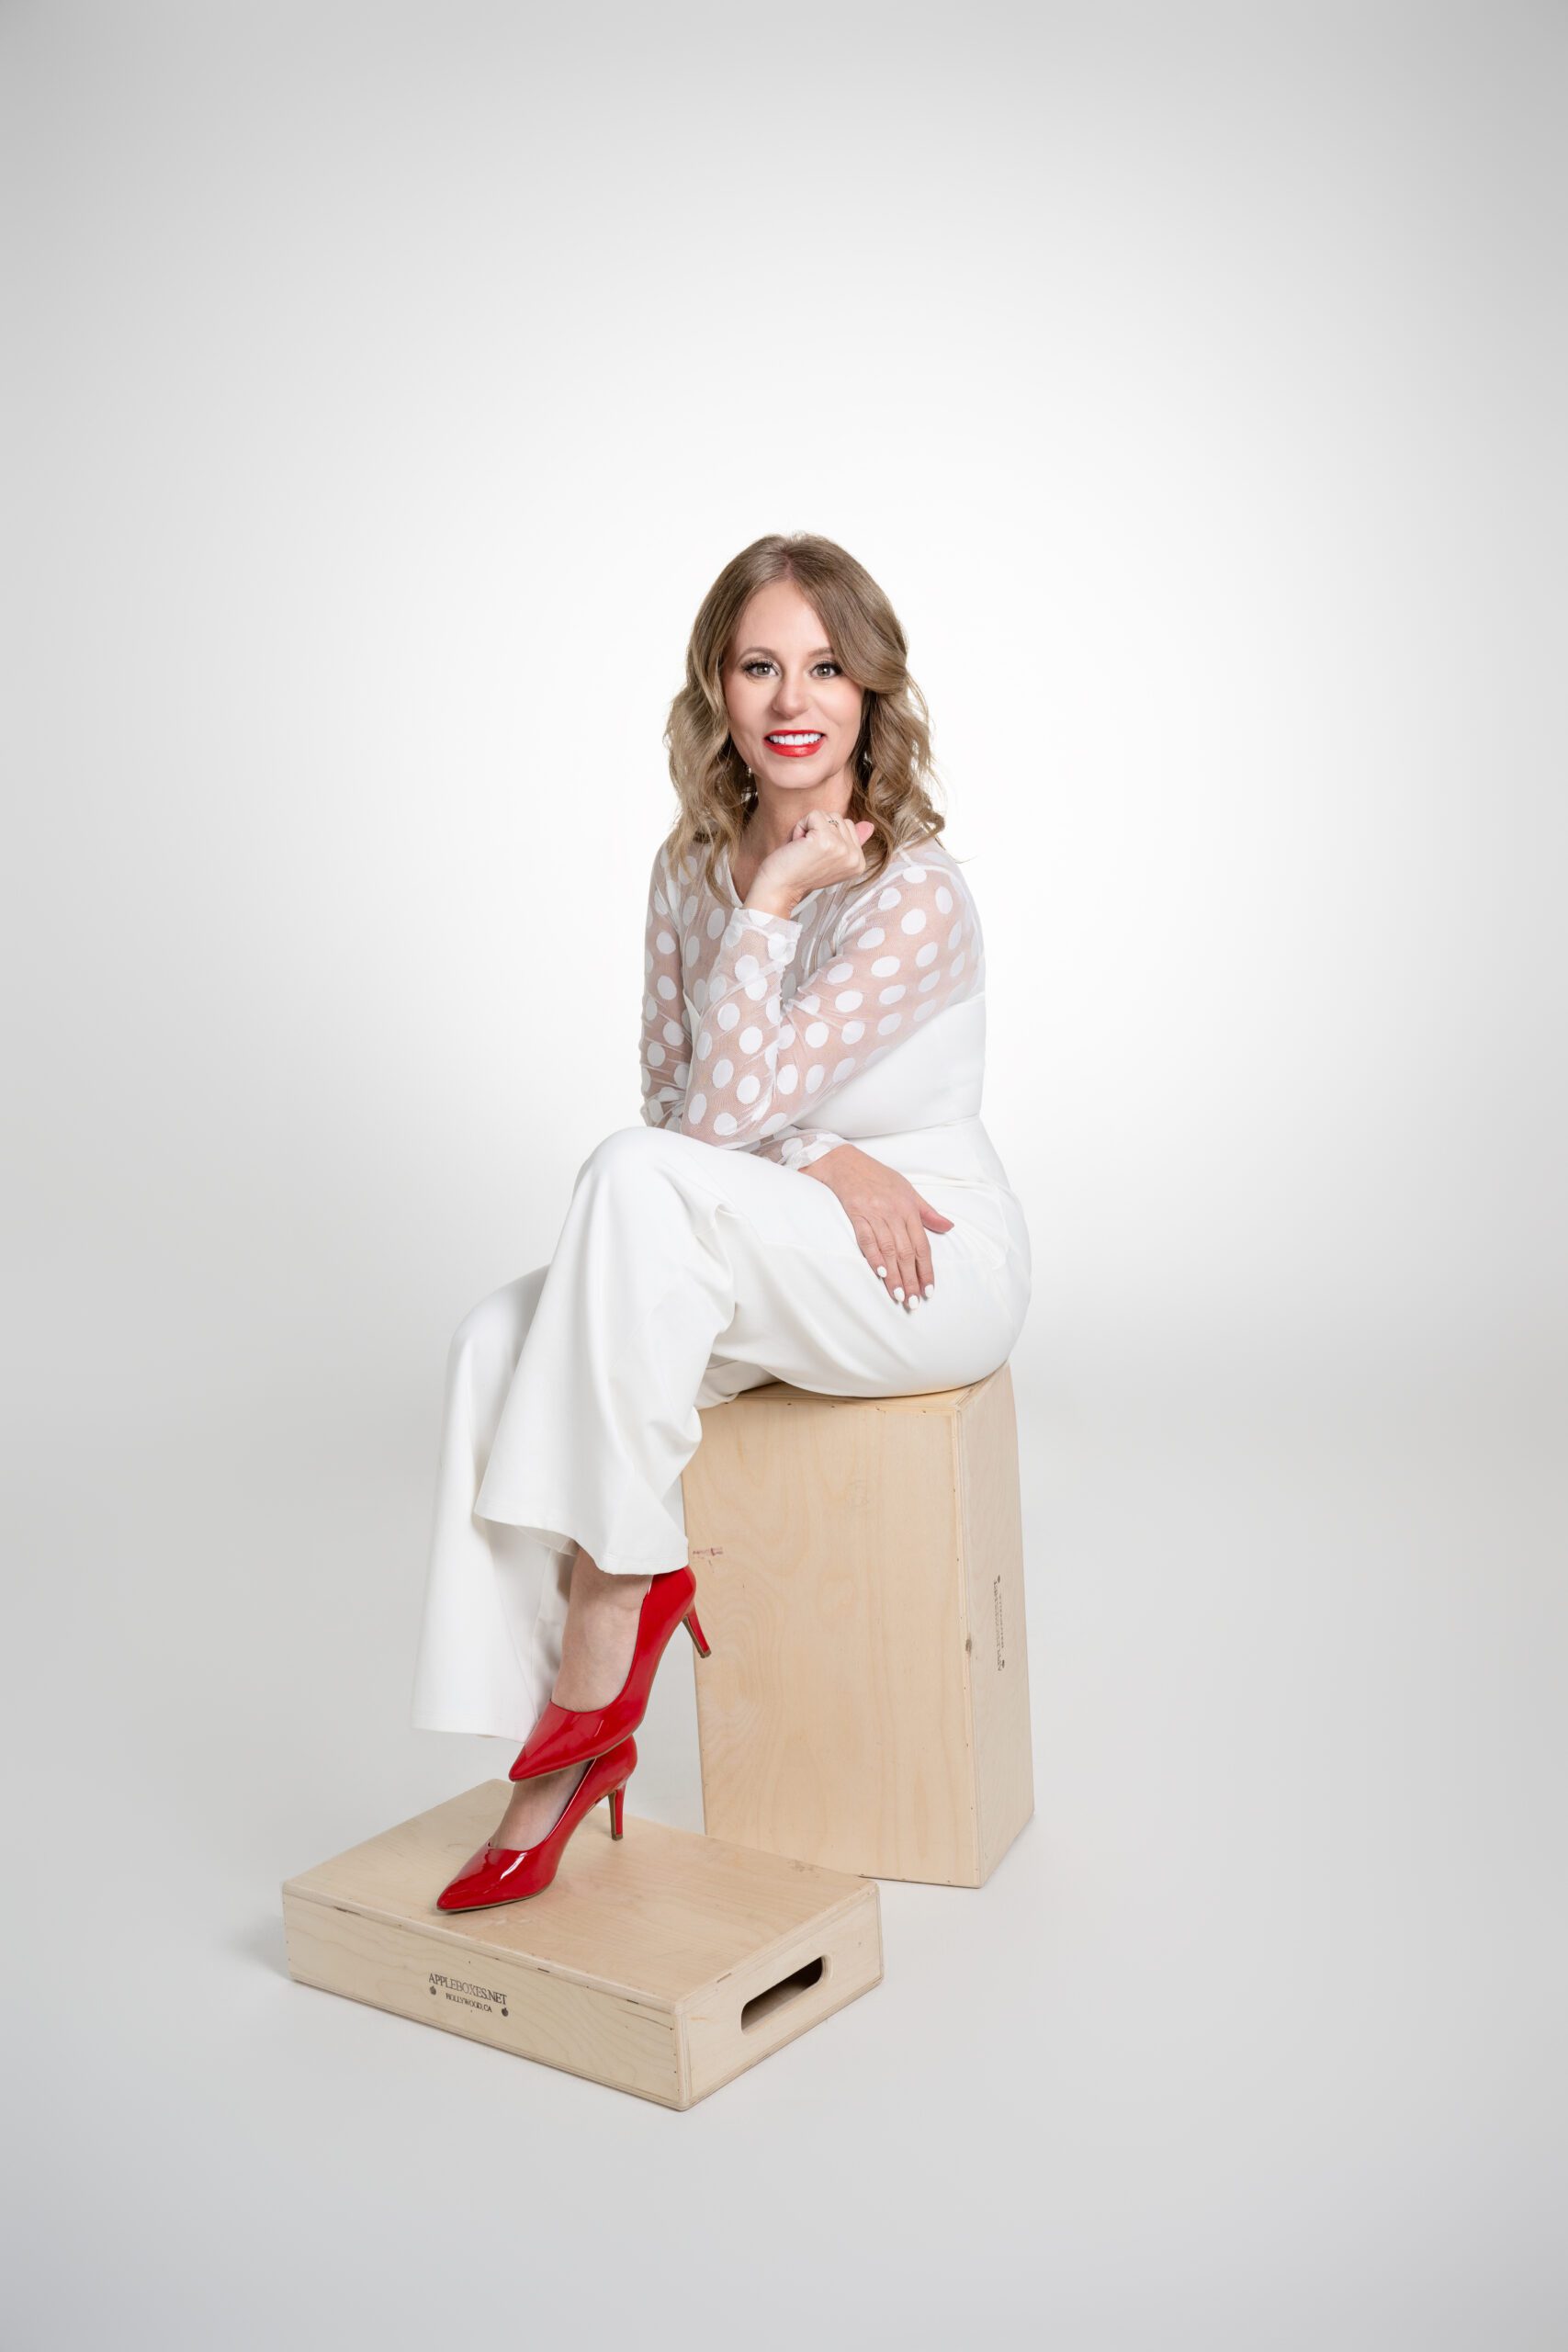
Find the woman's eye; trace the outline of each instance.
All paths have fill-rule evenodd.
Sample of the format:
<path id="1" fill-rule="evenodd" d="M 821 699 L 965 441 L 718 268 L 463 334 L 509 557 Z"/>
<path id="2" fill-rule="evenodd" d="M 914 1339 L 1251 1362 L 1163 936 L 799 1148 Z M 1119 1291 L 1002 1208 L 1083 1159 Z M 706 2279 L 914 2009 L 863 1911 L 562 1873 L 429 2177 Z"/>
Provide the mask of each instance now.
<path id="1" fill-rule="evenodd" d="M 760 658 L 755 658 L 741 664 L 744 673 L 749 674 L 772 666 L 769 662 Z M 836 673 L 841 673 L 841 666 L 835 662 L 824 662 L 815 665 L 818 669 L 830 669 Z"/>

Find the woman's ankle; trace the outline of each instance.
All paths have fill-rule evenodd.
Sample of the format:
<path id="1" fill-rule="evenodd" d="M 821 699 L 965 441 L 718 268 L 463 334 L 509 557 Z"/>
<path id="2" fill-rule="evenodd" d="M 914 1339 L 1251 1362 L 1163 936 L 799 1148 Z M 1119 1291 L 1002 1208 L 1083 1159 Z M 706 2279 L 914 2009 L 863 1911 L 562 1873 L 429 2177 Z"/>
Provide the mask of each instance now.
<path id="1" fill-rule="evenodd" d="M 590 1555 L 580 1546 L 573 1563 L 570 1588 L 569 1607 L 581 1601 L 590 1607 L 598 1600 L 605 1600 L 627 1606 L 638 1606 L 651 1586 L 651 1577 L 631 1577 L 600 1569 Z"/>

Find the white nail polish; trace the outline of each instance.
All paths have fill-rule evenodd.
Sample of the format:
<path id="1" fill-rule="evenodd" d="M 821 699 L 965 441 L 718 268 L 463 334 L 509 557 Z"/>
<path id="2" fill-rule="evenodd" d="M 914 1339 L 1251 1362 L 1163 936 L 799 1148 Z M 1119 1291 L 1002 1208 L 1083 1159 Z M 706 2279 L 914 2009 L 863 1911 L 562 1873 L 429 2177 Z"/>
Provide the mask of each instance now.
<path id="1" fill-rule="evenodd" d="M 886 1278 L 887 1270 L 885 1265 L 878 1265 L 875 1271 L 879 1278 Z"/>
<path id="2" fill-rule="evenodd" d="M 905 1293 L 902 1287 L 896 1285 L 893 1294 L 896 1300 L 902 1302 L 905 1296 Z"/>
<path id="3" fill-rule="evenodd" d="M 926 1284 L 923 1295 L 928 1299 L 934 1295 L 934 1283 Z"/>

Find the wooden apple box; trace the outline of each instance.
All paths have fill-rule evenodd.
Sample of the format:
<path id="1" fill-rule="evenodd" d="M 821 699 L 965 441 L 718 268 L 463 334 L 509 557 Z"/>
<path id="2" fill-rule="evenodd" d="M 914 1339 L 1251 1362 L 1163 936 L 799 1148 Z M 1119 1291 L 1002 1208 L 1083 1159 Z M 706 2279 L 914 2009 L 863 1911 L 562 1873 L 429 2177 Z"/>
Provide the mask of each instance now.
<path id="1" fill-rule="evenodd" d="M 1006 1364 L 976 1385 L 924 1395 L 868 1398 L 827 1396 L 772 1381 L 703 1411 L 703 1437 L 682 1478 L 688 1555 L 698 1579 L 697 1610 L 712 1655 L 694 1660 L 705 1830 L 713 1838 L 864 1876 L 980 1886 L 1032 1813 L 1033 1798 L 1017 1436 L 1011 1375 Z"/>
<path id="2" fill-rule="evenodd" d="M 874 1883 L 634 1817 L 628 1804 L 621 1840 L 612 1839 L 607 1806 L 596 1806 L 570 1838 L 554 1883 L 536 1896 L 462 1915 L 439 1912 L 434 1897 L 497 1826 L 512 1787 L 496 1780 L 480 1784 L 284 1883 L 282 1892 L 288 1968 L 293 1978 L 682 2110 L 880 1983 L 883 1973 L 879 1894 Z"/>

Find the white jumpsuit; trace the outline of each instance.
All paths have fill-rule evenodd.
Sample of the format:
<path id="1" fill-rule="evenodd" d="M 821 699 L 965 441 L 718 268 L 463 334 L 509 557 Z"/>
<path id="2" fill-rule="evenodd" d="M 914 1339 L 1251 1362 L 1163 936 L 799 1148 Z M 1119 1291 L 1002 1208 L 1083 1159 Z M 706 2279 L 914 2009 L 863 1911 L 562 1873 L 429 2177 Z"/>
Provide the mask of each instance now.
<path id="1" fill-rule="evenodd" d="M 716 897 L 692 851 L 677 875 L 662 845 L 649 876 L 642 1033 L 643 1123 L 609 1133 L 580 1166 L 552 1259 L 484 1297 L 458 1325 L 448 1355 L 431 1548 L 412 1707 L 413 1727 L 523 1739 L 544 1709 L 558 1673 L 575 1542 L 606 1571 L 643 1577 L 687 1561 L 681 1475 L 701 1440 L 700 1410 L 774 1377 L 818 1393 L 857 1396 L 924 1393 L 981 1379 L 1008 1360 L 1022 1327 L 1031 1292 L 1031 1244 L 1021 1207 L 980 1119 L 985 1044 L 985 966 L 981 924 L 959 865 L 935 840 L 894 854 L 881 876 L 815 889 L 788 919 L 742 908 L 722 852 Z M 899 1170 L 953 1226 L 928 1235 L 935 1292 L 911 1311 L 889 1296 L 833 1192 L 798 1171 L 843 1141 Z M 802 1124 L 820 1108 L 834 1126 Z"/>

